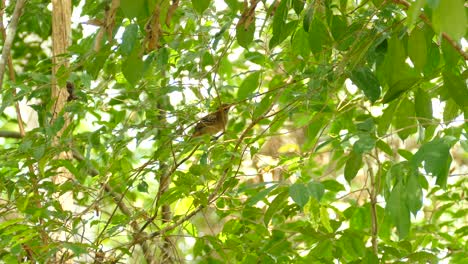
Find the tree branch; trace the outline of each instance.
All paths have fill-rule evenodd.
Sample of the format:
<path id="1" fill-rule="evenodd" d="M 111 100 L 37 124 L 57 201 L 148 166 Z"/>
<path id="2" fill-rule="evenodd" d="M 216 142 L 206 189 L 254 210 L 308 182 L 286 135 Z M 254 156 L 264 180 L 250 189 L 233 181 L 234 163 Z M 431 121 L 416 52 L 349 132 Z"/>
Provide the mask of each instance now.
<path id="1" fill-rule="evenodd" d="M 0 137 L 7 138 L 12 138 L 19 139 L 23 137 L 20 133 L 13 131 L 0 131 Z"/>
<path id="2" fill-rule="evenodd" d="M 16 3 L 13 15 L 8 27 L 8 31 L 4 42 L 2 53 L 2 55 L 0 59 L 0 90 L 3 86 L 3 78 L 5 71 L 7 61 L 10 56 L 12 44 L 15 36 L 19 20 L 19 18 L 22 14 L 22 10 L 27 0 L 17 0 Z"/>

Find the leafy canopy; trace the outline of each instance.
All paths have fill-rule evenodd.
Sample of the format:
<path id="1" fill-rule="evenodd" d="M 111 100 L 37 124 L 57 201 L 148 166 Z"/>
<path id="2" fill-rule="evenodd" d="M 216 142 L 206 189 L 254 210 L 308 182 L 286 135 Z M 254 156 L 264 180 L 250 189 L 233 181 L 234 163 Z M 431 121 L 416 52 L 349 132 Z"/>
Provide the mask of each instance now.
<path id="1" fill-rule="evenodd" d="M 38 125 L 21 138 L 1 138 L 0 161 L 0 258 L 7 263 L 26 258 L 42 262 L 50 260 L 59 249 L 68 249 L 67 257 L 87 262 L 100 256 L 108 261 L 141 262 L 149 252 L 161 260 L 213 263 L 375 263 L 381 262 L 436 263 L 441 258 L 457 264 L 466 261 L 466 180 L 468 99 L 466 53 L 459 43 L 466 37 L 466 9 L 462 0 L 368 1 L 327 0 L 221 1 L 199 0 L 186 1 L 150 0 L 92 1 L 73 1 L 74 14 L 89 22 L 74 25 L 72 44 L 66 57 L 71 61 L 70 67 L 61 69 L 57 79 L 62 86 L 67 80 L 75 83 L 77 100 L 67 102 L 63 115 L 51 124 L 50 57 L 51 14 L 45 1 L 28 1 L 21 18 L 12 52 L 17 81 L 7 80 L 1 90 L 0 132 L 16 131 L 18 120 L 13 108 L 15 103 L 25 100 L 37 116 Z M 215 111 L 220 103 L 234 103 L 225 133 L 216 140 L 206 137 L 189 139 L 192 127 L 204 113 Z M 60 168 L 66 168 L 75 177 L 61 186 L 50 181 Z M 77 211 L 64 210 L 55 197 L 70 191 Z M 66 117 L 72 120 L 57 145 L 53 143 L 53 136 L 64 127 Z M 53 159 L 62 151 L 73 151 L 75 159 Z M 13 13 L 14 5 L 10 2 L 5 11 L 7 18 Z M 57 240 L 49 234 L 58 231 L 66 235 Z"/>

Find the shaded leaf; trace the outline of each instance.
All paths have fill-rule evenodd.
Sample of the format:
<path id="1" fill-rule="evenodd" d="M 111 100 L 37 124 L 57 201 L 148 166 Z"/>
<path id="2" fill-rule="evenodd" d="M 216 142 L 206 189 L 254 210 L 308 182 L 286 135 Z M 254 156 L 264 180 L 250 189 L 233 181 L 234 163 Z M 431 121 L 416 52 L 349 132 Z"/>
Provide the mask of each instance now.
<path id="1" fill-rule="evenodd" d="M 440 138 L 424 144 L 419 149 L 414 155 L 410 162 L 414 167 L 418 167 L 423 161 L 425 171 L 437 177 L 436 183 L 441 186 L 445 187 L 447 179 L 452 158 L 450 154 L 450 146 L 448 142 L 449 139 L 444 138 Z"/>
<path id="2" fill-rule="evenodd" d="M 466 82 L 463 80 L 461 76 L 455 74 L 450 71 L 444 71 L 443 74 L 444 85 L 452 99 L 463 109 L 463 108 L 468 107 L 468 88 Z"/>
<path id="3" fill-rule="evenodd" d="M 344 173 L 345 179 L 349 182 L 355 178 L 357 174 L 357 173 L 361 168 L 363 164 L 362 157 L 362 155 L 353 151 L 352 151 L 349 156 L 345 165 Z"/>
<path id="4" fill-rule="evenodd" d="M 408 79 L 403 79 L 398 81 L 392 85 L 390 87 L 384 96 L 382 103 L 388 103 L 400 97 L 400 95 L 407 91 L 411 89 L 418 83 L 419 79 L 415 78 L 410 78 Z"/>
<path id="5" fill-rule="evenodd" d="M 375 146 L 376 142 L 377 141 L 368 134 L 364 134 L 366 135 L 362 135 L 359 140 L 354 143 L 353 147 L 353 151 L 359 154 L 363 154 L 363 153 L 371 151 Z"/>
<path id="6" fill-rule="evenodd" d="M 398 182 L 393 188 L 390 195 L 389 199 L 387 200 L 386 209 L 393 223 L 397 228 L 399 235 L 400 239 L 404 238 L 408 235 L 410 227 L 410 213 L 406 201 L 406 193 L 402 187 L 401 182 Z"/>
<path id="7" fill-rule="evenodd" d="M 120 47 L 122 55 L 127 56 L 131 54 L 133 50 L 134 46 L 137 42 L 138 32 L 138 25 L 136 24 L 131 24 L 126 27 L 122 37 L 122 43 Z"/>
<path id="8" fill-rule="evenodd" d="M 307 185 L 308 190 L 310 195 L 314 197 L 318 201 L 320 201 L 324 193 L 324 189 L 325 189 L 322 183 L 318 182 L 309 182 Z"/>
<path id="9" fill-rule="evenodd" d="M 359 89 L 363 91 L 367 98 L 373 103 L 380 97 L 381 90 L 380 89 L 380 85 L 378 80 L 371 70 L 367 67 L 362 66 L 353 70 L 350 77 L 352 81 Z"/>
<path id="10" fill-rule="evenodd" d="M 289 193 L 286 191 L 282 192 L 276 196 L 270 204 L 264 215 L 263 219 L 265 226 L 268 226 L 274 214 L 281 210 L 279 209 L 284 206 L 287 202 L 288 197 Z"/>
<path id="11" fill-rule="evenodd" d="M 402 100 L 396 111 L 395 122 L 395 127 L 398 131 L 398 136 L 404 141 L 408 136 L 417 132 L 417 122 L 415 116 L 415 109 L 414 105 L 412 101 L 405 97 Z"/>
<path id="12" fill-rule="evenodd" d="M 419 183 L 418 178 L 418 174 L 415 172 L 410 174 L 406 185 L 407 200 L 407 204 L 409 209 L 413 214 L 414 215 L 421 209 L 422 205 L 422 200 L 423 196 L 422 189 Z"/>
<path id="13" fill-rule="evenodd" d="M 429 96 L 425 91 L 420 88 L 416 91 L 415 96 L 415 109 L 416 115 L 418 118 L 419 123 L 423 126 L 427 128 L 432 120 L 433 119 L 432 106 L 431 98 Z"/>
<path id="14" fill-rule="evenodd" d="M 289 189 L 289 195 L 293 200 L 296 204 L 298 204 L 302 209 L 306 205 L 309 200 L 309 192 L 307 187 L 303 184 L 299 183 L 294 183 L 296 184 L 291 185 Z"/>
<path id="15" fill-rule="evenodd" d="M 384 109 L 382 116 L 378 119 L 378 125 L 377 132 L 379 136 L 382 136 L 386 134 L 394 117 L 394 114 L 396 109 L 398 105 L 398 102 L 394 102 L 390 104 Z"/>

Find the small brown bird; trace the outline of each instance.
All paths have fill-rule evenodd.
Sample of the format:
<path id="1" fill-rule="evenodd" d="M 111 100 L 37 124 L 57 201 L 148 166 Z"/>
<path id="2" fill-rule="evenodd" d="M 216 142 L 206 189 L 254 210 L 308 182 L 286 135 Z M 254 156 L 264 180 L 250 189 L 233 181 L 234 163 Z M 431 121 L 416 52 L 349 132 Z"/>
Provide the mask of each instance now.
<path id="1" fill-rule="evenodd" d="M 195 127 L 192 138 L 197 137 L 208 134 L 209 135 L 214 135 L 219 132 L 224 130 L 226 125 L 228 121 L 228 112 L 232 104 L 222 104 L 217 111 L 209 114 L 200 119 L 200 120 Z"/>

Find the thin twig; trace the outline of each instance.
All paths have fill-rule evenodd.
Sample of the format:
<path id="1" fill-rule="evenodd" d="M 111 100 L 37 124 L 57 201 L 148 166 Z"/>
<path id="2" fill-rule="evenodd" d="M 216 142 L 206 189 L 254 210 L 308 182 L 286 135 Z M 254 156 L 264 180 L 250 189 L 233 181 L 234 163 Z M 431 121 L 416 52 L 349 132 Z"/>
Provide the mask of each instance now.
<path id="1" fill-rule="evenodd" d="M 370 180 L 370 190 L 369 194 L 370 198 L 371 216 L 371 223 L 372 227 L 371 232 L 371 239 L 373 251 L 376 256 L 378 253 L 378 244 L 377 240 L 378 234 L 378 229 L 377 208 L 376 210 L 377 198 L 378 190 L 376 185 L 374 173 L 372 169 L 372 165 L 369 160 L 367 160 L 368 166 L 368 173 Z"/>

